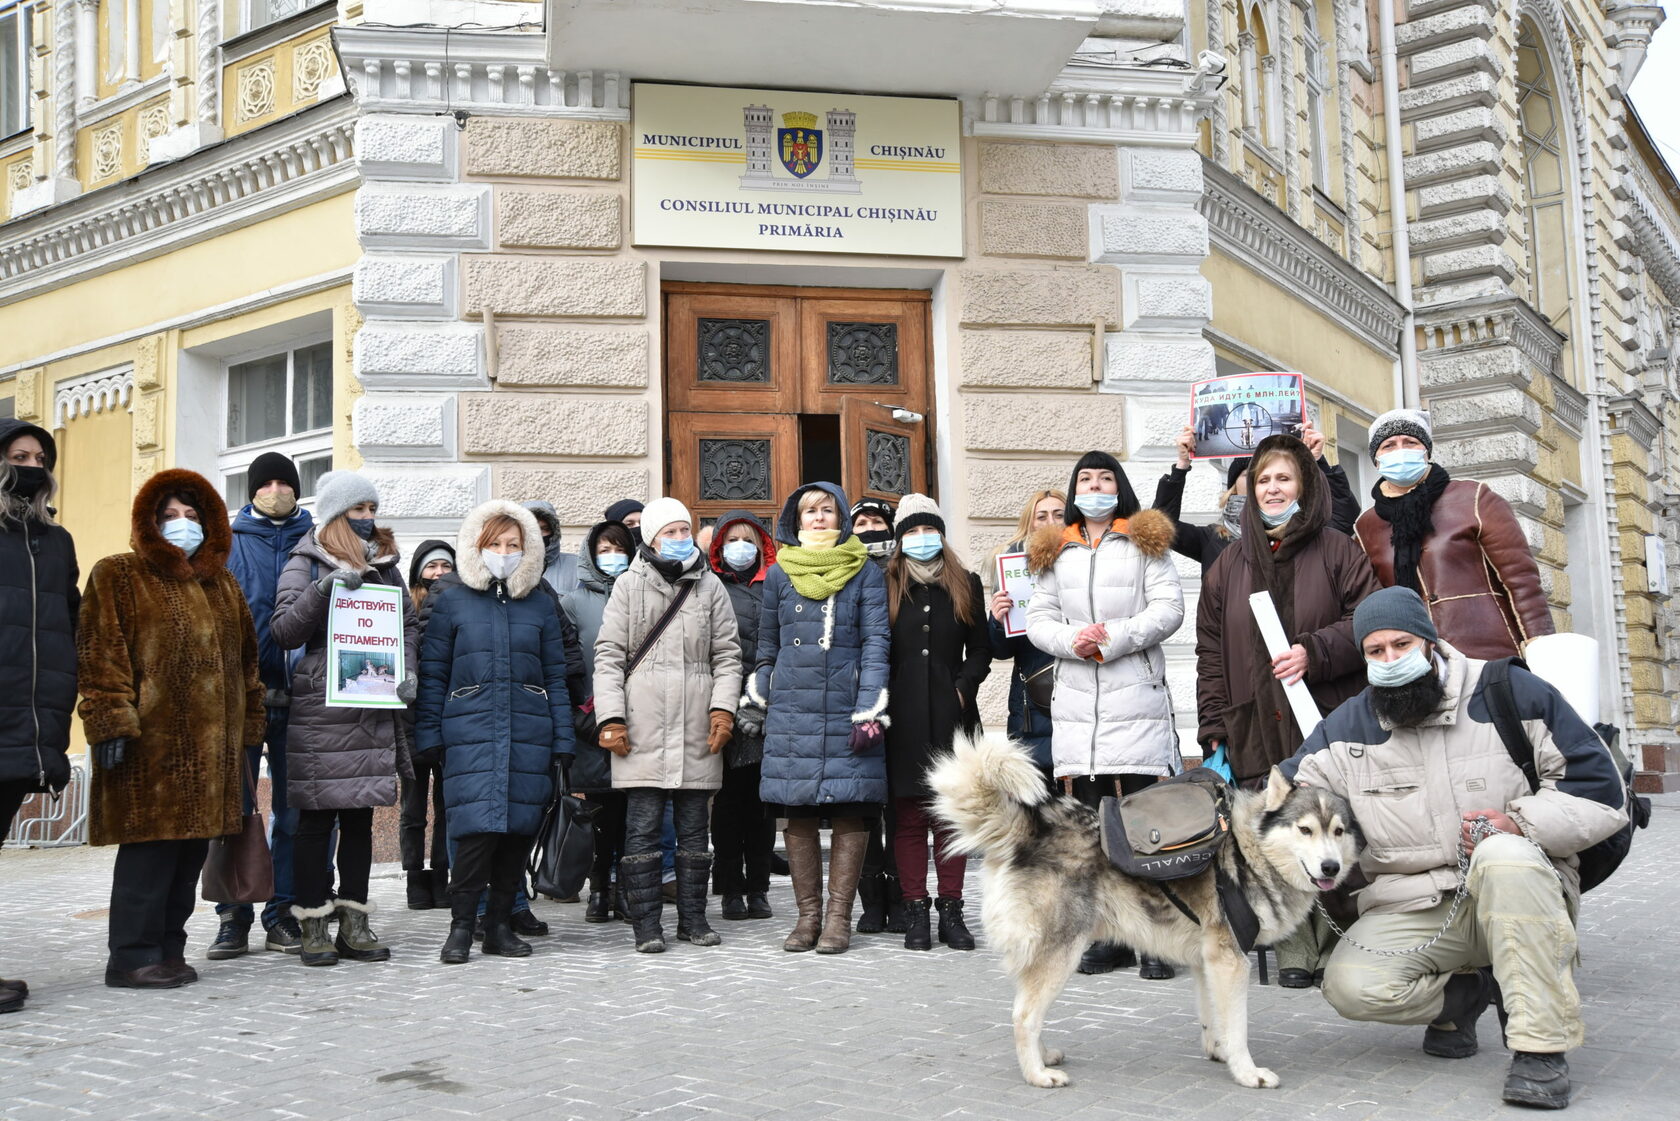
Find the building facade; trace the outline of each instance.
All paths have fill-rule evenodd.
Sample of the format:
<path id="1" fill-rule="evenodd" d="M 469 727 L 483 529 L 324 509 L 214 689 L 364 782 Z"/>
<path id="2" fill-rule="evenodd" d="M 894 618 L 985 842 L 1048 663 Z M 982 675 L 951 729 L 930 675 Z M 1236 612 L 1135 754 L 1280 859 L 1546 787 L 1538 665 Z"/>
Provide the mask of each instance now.
<path id="1" fill-rule="evenodd" d="M 740 505 L 768 512 L 804 476 L 836 477 L 854 492 L 933 491 L 968 561 L 985 562 L 1036 487 L 1061 487 L 1084 449 L 1115 451 L 1146 502 L 1187 417 L 1189 383 L 1225 373 L 1292 369 L 1306 374 L 1310 411 L 1363 496 L 1375 477 L 1365 452 L 1369 421 L 1400 402 L 1430 408 L 1440 462 L 1497 488 L 1521 515 L 1560 625 L 1600 639 L 1605 717 L 1628 729 L 1654 784 L 1680 782 L 1671 588 L 1680 575 L 1676 313 L 1680 298 L 1680 192 L 1624 94 L 1663 15 L 1657 6 L 1575 0 L 1374 0 L 1009 0 L 984 11 L 890 0 L 855 5 L 374 0 L 304 8 L 137 0 L 14 4 L 22 24 L 0 150 L 0 406 L 62 428 L 65 518 L 88 559 L 122 548 L 122 509 L 136 479 L 171 464 L 218 473 L 240 500 L 242 466 L 268 447 L 370 473 L 405 539 L 444 533 L 484 497 L 549 498 L 577 537 L 614 498 L 677 494 L 703 515 Z M 1188 726 L 1194 697 L 1188 627 L 1174 647 L 1170 685 Z M 735 182 L 761 220 L 733 227 L 707 183 Z M 1193 471 L 1188 516 L 1210 518 L 1222 478 L 1208 466 Z"/>

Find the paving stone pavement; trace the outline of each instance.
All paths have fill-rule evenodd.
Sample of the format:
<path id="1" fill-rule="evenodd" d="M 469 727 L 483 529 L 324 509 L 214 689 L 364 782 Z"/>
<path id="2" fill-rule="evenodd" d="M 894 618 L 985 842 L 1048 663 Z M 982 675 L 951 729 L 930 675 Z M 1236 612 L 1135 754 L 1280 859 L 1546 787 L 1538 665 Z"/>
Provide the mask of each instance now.
<path id="1" fill-rule="evenodd" d="M 102 980 L 111 848 L 0 852 L 0 972 L 27 977 L 34 993 L 24 1012 L 0 1017 L 0 1119 L 51 1121 L 68 1118 L 421 1119 L 491 1115 L 589 1119 L 970 1118 L 1146 1118 L 1152 1121 L 1400 1121 L 1523 1117 L 1497 1100 L 1506 1062 L 1491 1015 L 1482 1023 L 1483 1054 L 1460 1063 L 1427 1058 L 1417 1047 L 1420 1029 L 1341 1022 L 1317 992 L 1254 986 L 1250 1006 L 1254 1056 L 1282 1076 L 1281 1090 L 1246 1091 L 1201 1057 L 1189 981 L 1143 982 L 1133 974 L 1075 978 L 1052 1011 L 1046 1042 L 1069 1051 L 1070 1088 L 1043 1091 L 1023 1084 L 1014 1063 L 1009 1025 L 1011 990 L 985 940 L 977 953 L 906 952 L 895 935 L 859 936 L 844 957 L 781 952 L 793 908 L 787 880 L 774 882 L 775 920 L 719 923 L 725 945 L 636 956 L 625 925 L 584 925 L 580 906 L 538 903 L 555 930 L 526 961 L 475 958 L 464 967 L 436 961 L 448 915 L 404 910 L 401 874 L 391 865 L 376 869 L 374 927 L 394 951 L 389 963 L 308 970 L 284 955 L 260 952 L 226 963 L 201 959 L 216 926 L 208 903 L 191 919 L 189 952 L 203 979 L 191 988 L 151 993 L 105 989 Z M 1680 959 L 1669 924 L 1680 915 L 1680 795 L 1665 796 L 1618 877 L 1588 897 L 1581 919 L 1581 988 L 1589 1042 L 1571 1056 L 1576 1120 L 1680 1117 Z"/>

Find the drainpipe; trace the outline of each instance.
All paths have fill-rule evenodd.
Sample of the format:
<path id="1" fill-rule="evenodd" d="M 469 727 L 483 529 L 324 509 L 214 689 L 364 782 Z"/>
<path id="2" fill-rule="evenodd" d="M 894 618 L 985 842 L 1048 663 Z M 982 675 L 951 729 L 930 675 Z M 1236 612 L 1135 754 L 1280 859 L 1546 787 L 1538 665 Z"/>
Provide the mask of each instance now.
<path id="1" fill-rule="evenodd" d="M 1421 401 L 1418 373 L 1412 283 L 1399 95 L 1394 0 L 1379 0 L 1380 51 L 1391 215 L 1391 241 L 1394 258 L 1396 298 L 1403 308 L 1399 363 L 1394 381 L 1395 407 L 1419 408 Z"/>

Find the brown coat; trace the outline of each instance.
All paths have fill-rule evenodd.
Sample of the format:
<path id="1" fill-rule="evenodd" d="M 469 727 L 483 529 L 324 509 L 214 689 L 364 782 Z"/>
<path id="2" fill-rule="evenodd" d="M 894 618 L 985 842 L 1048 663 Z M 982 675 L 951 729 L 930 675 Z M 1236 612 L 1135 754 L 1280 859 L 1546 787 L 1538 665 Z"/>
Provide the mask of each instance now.
<path id="1" fill-rule="evenodd" d="M 1304 484 L 1300 511 L 1288 524 L 1278 548 L 1273 552 L 1254 501 L 1243 510 L 1243 536 L 1222 552 L 1204 579 L 1196 620 L 1198 740 L 1210 754 L 1215 743 L 1224 743 L 1233 775 L 1238 781 L 1261 777 L 1300 748 L 1303 738 L 1280 682 L 1275 678 L 1251 611 L 1249 595 L 1270 590 L 1288 638 L 1307 650 L 1306 684 L 1322 713 L 1328 713 L 1366 687 L 1365 660 L 1352 634 L 1352 612 L 1363 599 L 1380 587 L 1362 550 L 1350 537 L 1327 527 L 1330 505 L 1325 481 L 1297 440 L 1281 443 L 1297 453 L 1299 476 Z M 1258 447 L 1253 462 L 1259 463 L 1271 440 Z"/>
<path id="2" fill-rule="evenodd" d="M 154 476 L 141 487 L 132 509 L 132 552 L 104 558 L 94 566 L 82 599 L 77 639 L 81 715 L 90 745 L 121 737 L 128 741 L 123 762 L 110 770 L 95 768 L 90 806 L 90 841 L 96 845 L 214 837 L 239 831 L 241 820 L 241 747 L 262 742 L 266 723 L 256 637 L 245 598 L 226 564 L 232 538 L 226 508 L 212 486 L 195 472 L 169 469 Z M 160 501 L 176 491 L 193 496 L 206 538 L 191 558 L 162 538 L 154 516 Z"/>
<path id="3" fill-rule="evenodd" d="M 1418 568 L 1423 593 L 1439 635 L 1470 658 L 1487 660 L 1516 655 L 1530 638 L 1553 634 L 1555 629 L 1537 567 L 1516 516 L 1504 499 L 1479 481 L 1453 480 L 1446 485 L 1432 512 L 1433 531 L 1424 542 Z M 1367 510 L 1356 522 L 1355 533 L 1383 587 L 1395 583 L 1391 526 L 1373 510 Z"/>

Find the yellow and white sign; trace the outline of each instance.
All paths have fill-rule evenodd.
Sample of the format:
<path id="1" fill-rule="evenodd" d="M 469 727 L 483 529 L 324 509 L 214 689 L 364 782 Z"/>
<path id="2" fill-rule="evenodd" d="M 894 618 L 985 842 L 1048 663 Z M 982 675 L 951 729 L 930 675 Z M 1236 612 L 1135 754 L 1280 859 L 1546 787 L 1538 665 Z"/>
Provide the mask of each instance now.
<path id="1" fill-rule="evenodd" d="M 677 246 L 955 257 L 963 256 L 960 115 L 957 101 L 637 83 L 633 91 L 633 240 L 636 245 Z"/>

